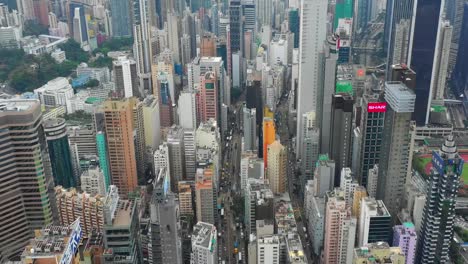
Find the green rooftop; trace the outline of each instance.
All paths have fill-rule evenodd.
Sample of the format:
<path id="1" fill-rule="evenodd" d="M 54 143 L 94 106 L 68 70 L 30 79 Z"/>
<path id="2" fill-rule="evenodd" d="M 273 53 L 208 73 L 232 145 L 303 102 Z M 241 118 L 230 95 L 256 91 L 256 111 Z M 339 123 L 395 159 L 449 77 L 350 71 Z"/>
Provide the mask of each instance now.
<path id="1" fill-rule="evenodd" d="M 405 222 L 404 224 L 403 222 L 403 226 L 407 228 L 414 228 L 415 227 L 413 223 L 409 222 Z"/>
<path id="2" fill-rule="evenodd" d="M 446 110 L 447 110 L 445 106 L 431 106 L 431 112 L 442 113 L 442 112 L 446 112 Z"/>
<path id="3" fill-rule="evenodd" d="M 341 81 L 336 83 L 336 93 L 347 93 L 351 95 L 354 93 L 352 83 L 348 81 Z"/>
<path id="4" fill-rule="evenodd" d="M 103 99 L 95 97 L 88 97 L 85 102 L 86 104 L 90 104 L 99 103 L 105 100 L 103 100 Z"/>

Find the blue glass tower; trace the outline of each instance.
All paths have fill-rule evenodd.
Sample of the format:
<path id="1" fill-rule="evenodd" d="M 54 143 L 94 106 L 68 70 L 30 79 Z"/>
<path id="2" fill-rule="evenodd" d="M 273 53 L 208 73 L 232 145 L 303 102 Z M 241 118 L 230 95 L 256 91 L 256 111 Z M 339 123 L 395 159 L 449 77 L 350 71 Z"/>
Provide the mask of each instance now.
<path id="1" fill-rule="evenodd" d="M 105 189 L 106 193 L 107 193 L 111 184 L 111 179 L 109 167 L 108 156 L 107 148 L 106 143 L 106 138 L 104 133 L 100 131 L 96 135 L 97 152 L 99 159 L 99 165 L 103 172 L 104 176 L 104 181 Z"/>
<path id="2" fill-rule="evenodd" d="M 114 37 L 127 37 L 132 36 L 132 20 L 130 16 L 130 13 L 132 9 L 131 2 L 132 1 L 112 0 L 110 2 L 110 8 L 112 17 L 111 22 L 112 20 L 112 33 Z"/>
<path id="3" fill-rule="evenodd" d="M 462 26 L 460 34 L 459 45 L 458 53 L 454 71 L 453 70 L 452 79 L 455 91 L 458 94 L 463 94 L 468 88 L 468 3 L 464 3 L 464 14 L 462 22 Z"/>
<path id="4" fill-rule="evenodd" d="M 296 7 L 296 9 L 291 9 L 289 12 L 289 17 L 288 21 L 289 25 L 289 29 L 293 34 L 294 32 L 294 48 L 299 48 L 299 34 L 300 30 L 299 11 Z"/>

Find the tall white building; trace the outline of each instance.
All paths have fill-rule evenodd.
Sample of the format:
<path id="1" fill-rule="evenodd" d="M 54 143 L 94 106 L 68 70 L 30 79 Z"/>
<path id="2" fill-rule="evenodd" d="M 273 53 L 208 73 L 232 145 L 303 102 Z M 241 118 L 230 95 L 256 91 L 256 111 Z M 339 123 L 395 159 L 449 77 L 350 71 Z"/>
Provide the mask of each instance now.
<path id="1" fill-rule="evenodd" d="M 277 235 L 269 235 L 271 236 L 266 236 L 262 237 L 257 240 L 257 264 L 279 264 L 280 262 L 280 237 Z"/>
<path id="2" fill-rule="evenodd" d="M 359 220 L 359 225 L 358 242 L 358 246 L 365 246 L 370 243 L 374 243 L 384 241 L 388 241 L 391 236 L 391 216 L 382 200 L 375 200 L 375 198 L 367 197 L 363 197 L 361 201 L 361 210 Z"/>
<path id="3" fill-rule="evenodd" d="M 446 80 L 448 71 L 449 60 L 451 45 L 451 41 L 453 29 L 449 21 L 441 21 L 439 28 L 438 37 L 434 58 L 434 72 L 433 77 L 431 82 L 432 100 L 444 100 L 444 93 L 446 84 Z"/>
<path id="4" fill-rule="evenodd" d="M 195 130 L 193 129 L 184 129 L 184 136 L 183 134 L 184 140 L 183 138 L 185 157 L 185 176 L 187 180 L 193 180 L 195 179 L 196 167 L 196 153 L 195 134 Z"/>
<path id="5" fill-rule="evenodd" d="M 273 13 L 274 15 L 273 2 L 275 1 L 269 0 L 256 0 L 255 5 L 256 3 L 256 9 L 257 23 L 261 26 L 265 25 L 269 25 L 271 26 L 273 22 Z"/>
<path id="6" fill-rule="evenodd" d="M 168 34 L 168 44 L 170 49 L 173 53 L 173 58 L 175 63 L 180 63 L 180 27 L 178 15 L 172 12 L 167 14 L 167 22 L 166 26 Z"/>
<path id="7" fill-rule="evenodd" d="M 187 129 L 197 129 L 196 106 L 196 93 L 192 90 L 185 90 L 180 93 L 177 111 L 178 111 L 178 116 L 179 124 L 182 128 Z"/>
<path id="8" fill-rule="evenodd" d="M 169 152 L 168 147 L 166 142 L 162 143 L 164 144 L 159 145 L 159 147 L 154 153 L 154 163 L 155 175 L 159 175 L 159 170 L 165 168 L 168 170 L 168 174 L 170 174 L 169 169 Z"/>
<path id="9" fill-rule="evenodd" d="M 324 234 L 325 214 L 325 198 L 316 196 L 315 194 L 314 181 L 309 179 L 305 187 L 304 195 L 304 199 L 305 215 L 308 221 L 308 229 L 312 244 L 312 249 L 316 255 L 320 255 L 321 250 L 323 247 Z"/>
<path id="10" fill-rule="evenodd" d="M 243 118 L 244 146 L 243 151 L 247 151 L 256 150 L 257 148 L 257 139 L 256 118 L 256 109 L 248 109 L 248 108 L 244 106 L 243 109 Z"/>
<path id="11" fill-rule="evenodd" d="M 297 110 L 297 117 L 301 117 L 304 113 L 312 111 L 316 113 L 320 78 L 324 77 L 320 75 L 321 69 L 320 60 L 320 56 L 326 36 L 327 10 L 328 2 L 321 0 L 302 0 L 301 5 L 301 12 L 300 17 L 308 19 L 300 19 L 300 42 L 299 53 L 299 82 L 297 94 L 298 101 Z M 303 144 L 303 129 L 302 119 L 298 118 L 297 125 L 296 143 L 298 150 Z M 297 158 L 301 158 L 301 153 L 297 150 Z"/>
<path id="12" fill-rule="evenodd" d="M 191 264 L 217 264 L 218 262 L 217 252 L 218 246 L 217 235 L 217 231 L 215 226 L 209 223 L 199 222 L 194 226 L 191 241 L 192 241 Z"/>
<path id="13" fill-rule="evenodd" d="M 85 192 L 90 194 L 94 196 L 98 194 L 104 196 L 105 196 L 105 192 L 104 175 L 101 169 L 97 166 L 92 166 L 82 173 L 80 178 L 81 182 L 81 189 Z"/>

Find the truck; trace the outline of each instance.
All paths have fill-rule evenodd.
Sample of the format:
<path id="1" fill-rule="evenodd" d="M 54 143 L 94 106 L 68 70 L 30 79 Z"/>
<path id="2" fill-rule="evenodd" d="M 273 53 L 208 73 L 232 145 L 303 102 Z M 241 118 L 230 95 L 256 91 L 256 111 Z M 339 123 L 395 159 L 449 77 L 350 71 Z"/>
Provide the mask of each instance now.
<path id="1" fill-rule="evenodd" d="M 238 260 L 241 261 L 242 261 L 242 255 L 240 251 L 238 254 Z"/>
<path id="2" fill-rule="evenodd" d="M 221 215 L 222 218 L 224 215 L 224 208 L 222 208 L 221 211 L 220 215 Z"/>

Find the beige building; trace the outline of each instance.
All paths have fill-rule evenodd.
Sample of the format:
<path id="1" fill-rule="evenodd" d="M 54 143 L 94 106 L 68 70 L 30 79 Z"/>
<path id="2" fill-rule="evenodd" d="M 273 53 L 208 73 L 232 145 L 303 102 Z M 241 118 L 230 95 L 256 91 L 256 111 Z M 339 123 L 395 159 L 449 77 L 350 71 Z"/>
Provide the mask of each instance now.
<path id="1" fill-rule="evenodd" d="M 286 192 L 287 180 L 287 150 L 279 141 L 275 141 L 271 144 L 267 146 L 267 157 L 268 163 L 267 170 L 266 174 L 269 181 L 271 190 L 275 194 L 280 194 Z"/>
<path id="2" fill-rule="evenodd" d="M 400 264 L 405 264 L 405 256 L 401 251 L 400 247 L 391 247 L 385 242 L 380 242 L 374 243 L 369 244 L 365 247 L 356 248 L 354 251 L 353 264 L 372 264 L 377 263 Z"/>
<path id="3" fill-rule="evenodd" d="M 179 203 L 179 205 L 180 215 L 188 215 L 192 216 L 194 215 L 192 199 L 192 188 L 189 182 L 184 182 L 182 181 L 178 183 Z"/>
<path id="4" fill-rule="evenodd" d="M 197 169 L 196 176 L 196 184 L 195 188 L 196 192 L 196 206 L 197 220 L 203 222 L 214 224 L 215 222 L 215 211 L 214 202 L 215 194 L 213 186 L 212 178 L 213 174 L 212 170 L 208 169 Z"/>
<path id="5" fill-rule="evenodd" d="M 361 199 L 365 197 L 367 197 L 367 192 L 366 188 L 362 186 L 359 186 L 354 189 L 353 199 L 352 210 L 352 215 L 358 218 L 358 223 L 359 221 L 359 217 L 361 209 Z"/>

